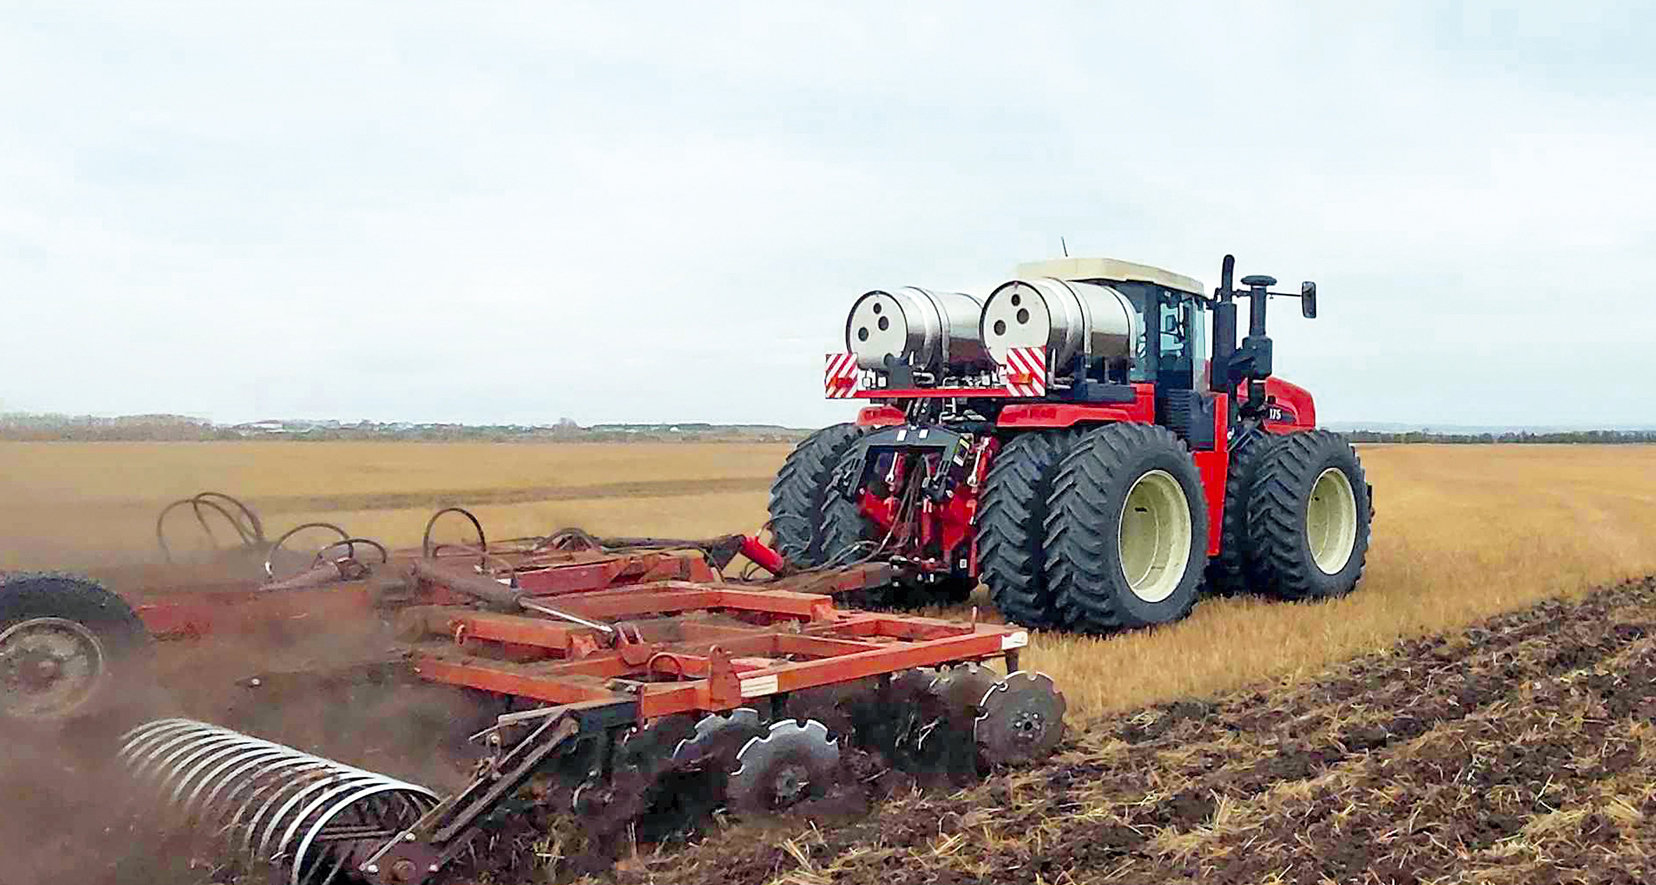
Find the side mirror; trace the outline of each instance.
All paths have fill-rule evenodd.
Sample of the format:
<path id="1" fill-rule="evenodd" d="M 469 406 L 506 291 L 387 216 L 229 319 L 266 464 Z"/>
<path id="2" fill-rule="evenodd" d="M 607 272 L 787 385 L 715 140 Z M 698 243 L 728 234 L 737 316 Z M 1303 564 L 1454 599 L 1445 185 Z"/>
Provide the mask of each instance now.
<path id="1" fill-rule="evenodd" d="M 1306 281 L 1302 283 L 1300 296 L 1301 300 L 1302 315 L 1309 320 L 1317 317 L 1317 288 L 1315 283 L 1311 281 Z"/>

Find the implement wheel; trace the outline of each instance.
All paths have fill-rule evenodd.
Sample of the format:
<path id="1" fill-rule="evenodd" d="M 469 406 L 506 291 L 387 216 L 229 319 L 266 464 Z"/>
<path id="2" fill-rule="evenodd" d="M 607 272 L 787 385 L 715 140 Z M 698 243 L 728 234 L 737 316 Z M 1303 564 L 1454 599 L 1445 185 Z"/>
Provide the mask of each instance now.
<path id="1" fill-rule="evenodd" d="M 1060 614 L 1046 578 L 1045 522 L 1048 514 L 1048 499 L 1063 456 L 1073 446 L 1076 435 L 1068 431 L 1029 432 L 1016 436 L 998 451 L 986 478 L 981 505 L 977 513 L 980 570 L 994 604 L 1009 620 L 1026 627 L 1039 629 L 1059 626 Z"/>
<path id="2" fill-rule="evenodd" d="M 54 574 L 21 574 L 0 581 L 0 721 L 29 722 L 61 722 L 89 716 L 117 705 L 131 691 L 114 685 L 147 646 L 149 638 L 138 618 L 122 599 L 90 579 Z"/>
<path id="3" fill-rule="evenodd" d="M 1185 446 L 1165 427 L 1137 424 L 1111 424 L 1086 432 L 1062 461 L 1051 493 L 1047 522 L 1046 579 L 1066 627 L 1094 634 L 1166 623 L 1185 617 L 1195 603 L 1205 557 L 1207 520 L 1199 473 Z"/>
<path id="4" fill-rule="evenodd" d="M 1327 430 L 1314 430 L 1283 435 L 1262 463 L 1247 502 L 1249 571 L 1260 586 L 1288 601 L 1329 598 L 1349 594 L 1361 577 L 1368 547 L 1371 512 L 1369 489 L 1356 451 L 1341 437 Z"/>
<path id="5" fill-rule="evenodd" d="M 837 551 L 825 549 L 822 523 L 829 496 L 828 487 L 835 467 L 864 431 L 853 424 L 843 423 L 818 430 L 799 443 L 786 460 L 771 487 L 769 502 L 770 525 L 776 548 L 788 562 L 796 566 L 811 567 L 821 565 Z"/>

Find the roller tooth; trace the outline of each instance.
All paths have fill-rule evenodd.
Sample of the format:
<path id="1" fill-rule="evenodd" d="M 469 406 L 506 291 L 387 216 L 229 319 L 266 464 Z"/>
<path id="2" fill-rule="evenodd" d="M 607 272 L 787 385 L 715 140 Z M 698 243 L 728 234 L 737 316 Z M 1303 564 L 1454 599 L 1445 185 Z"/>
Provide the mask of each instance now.
<path id="1" fill-rule="evenodd" d="M 292 885 L 333 882 L 350 873 L 353 864 L 411 825 L 438 803 L 437 795 L 425 788 L 212 725 L 180 719 L 150 722 L 126 733 L 118 755 L 139 785 L 172 820 L 219 844 L 231 862 L 252 868 L 275 866 Z"/>

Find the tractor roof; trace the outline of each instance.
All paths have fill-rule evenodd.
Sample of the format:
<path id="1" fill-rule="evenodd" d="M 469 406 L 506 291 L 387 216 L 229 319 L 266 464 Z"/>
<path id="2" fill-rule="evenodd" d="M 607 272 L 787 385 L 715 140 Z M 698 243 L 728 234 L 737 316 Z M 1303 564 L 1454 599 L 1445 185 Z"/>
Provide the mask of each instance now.
<path id="1" fill-rule="evenodd" d="M 1207 290 L 1199 280 L 1150 266 L 1108 258 L 1076 258 L 1052 259 L 1019 264 L 1016 271 L 1017 277 L 1053 277 L 1066 280 L 1098 280 L 1128 282 L 1145 282 L 1176 291 L 1204 296 Z"/>

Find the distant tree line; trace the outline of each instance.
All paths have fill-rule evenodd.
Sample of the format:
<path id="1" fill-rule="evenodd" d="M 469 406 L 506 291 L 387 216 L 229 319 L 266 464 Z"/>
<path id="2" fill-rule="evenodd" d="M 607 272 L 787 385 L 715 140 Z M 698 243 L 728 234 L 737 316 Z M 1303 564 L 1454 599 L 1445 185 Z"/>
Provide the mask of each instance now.
<path id="1" fill-rule="evenodd" d="M 723 425 L 695 422 L 672 424 L 600 424 L 585 428 L 566 418 L 553 425 L 468 425 L 447 423 L 300 421 L 223 425 L 179 415 L 145 415 L 114 418 L 8 413 L 0 414 L 0 441 L 221 441 L 238 440 L 331 441 L 356 440 L 450 442 L 618 442 L 795 441 L 809 432 L 770 425 Z M 1362 430 L 1344 432 L 1345 438 L 1357 443 L 1524 444 L 1656 444 L 1656 430 L 1519 431 L 1472 433 L 1447 433 L 1428 430 L 1398 432 Z"/>
<path id="2" fill-rule="evenodd" d="M 111 418 L 50 414 L 0 413 L 0 441 L 146 442 L 185 442 L 253 440 L 314 442 L 325 441 L 512 442 L 793 441 L 807 432 L 766 425 L 720 425 L 705 423 L 665 424 L 610 424 L 584 428 L 566 418 L 553 425 L 470 425 L 450 423 L 303 421 L 267 421 L 236 425 L 224 425 L 179 415 L 146 415 Z"/>
<path id="3" fill-rule="evenodd" d="M 1525 431 L 1512 431 L 1496 433 L 1441 433 L 1424 430 L 1403 432 L 1349 431 L 1342 434 L 1352 442 L 1371 443 L 1504 444 L 1645 444 L 1656 443 L 1656 430 L 1594 430 L 1537 432 Z"/>

